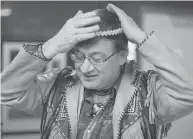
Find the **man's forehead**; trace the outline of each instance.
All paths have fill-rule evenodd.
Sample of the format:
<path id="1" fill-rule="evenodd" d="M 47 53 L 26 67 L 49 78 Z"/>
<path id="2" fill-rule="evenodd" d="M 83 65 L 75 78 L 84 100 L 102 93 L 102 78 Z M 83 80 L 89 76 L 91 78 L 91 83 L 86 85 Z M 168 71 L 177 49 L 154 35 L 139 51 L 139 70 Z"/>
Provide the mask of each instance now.
<path id="1" fill-rule="evenodd" d="M 90 53 L 105 53 L 112 52 L 114 49 L 114 44 L 112 40 L 110 40 L 103 38 L 105 39 L 102 39 L 94 43 L 85 44 L 84 46 L 77 46 L 73 49 L 76 51 L 79 51 L 85 53 L 83 52 Z"/>

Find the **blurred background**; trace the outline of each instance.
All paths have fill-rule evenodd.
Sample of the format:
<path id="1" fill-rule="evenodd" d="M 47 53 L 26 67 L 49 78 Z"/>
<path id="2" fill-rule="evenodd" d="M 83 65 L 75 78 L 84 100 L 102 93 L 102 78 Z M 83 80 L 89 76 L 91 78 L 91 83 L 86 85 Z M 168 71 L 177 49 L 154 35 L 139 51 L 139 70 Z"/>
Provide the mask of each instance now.
<path id="1" fill-rule="evenodd" d="M 82 10 L 85 12 L 99 8 L 105 8 L 108 2 L 98 1 L 88 2 L 90 1 L 84 2 L 78 1 L 66 2 L 56 1 L 58 2 L 44 1 L 13 1 L 15 2 L 7 1 L 1 1 L 1 71 L 10 64 L 12 60 L 17 54 L 22 45 L 27 43 L 30 44 L 35 44 L 41 42 L 45 42 L 56 34 L 67 20 L 75 15 L 78 10 Z M 189 1 L 183 2 L 184 1 L 158 2 L 143 2 L 139 1 L 133 2 L 113 2 L 112 3 L 123 9 L 128 15 L 132 17 L 141 28 L 147 32 L 155 30 L 158 38 L 179 55 L 179 60 L 181 60 L 184 67 L 186 68 L 189 75 L 193 77 L 193 63 L 192 65 L 193 54 L 193 2 Z M 39 129 L 41 114 L 34 116 L 20 112 L 16 110 L 5 107 L 1 107 L 1 135 L 2 139 L 39 139 L 40 135 L 40 129 Z M 179 120 L 174 122 L 172 127 L 166 139 L 193 139 L 193 113 Z M 44 70 L 57 67 L 64 67 L 67 65 L 73 66 L 73 62 L 68 58 L 68 54 L 65 54 L 55 57 Z M 142 70 L 145 70 L 154 68 L 152 65 L 145 61 L 139 55 L 138 57 L 139 65 Z"/>

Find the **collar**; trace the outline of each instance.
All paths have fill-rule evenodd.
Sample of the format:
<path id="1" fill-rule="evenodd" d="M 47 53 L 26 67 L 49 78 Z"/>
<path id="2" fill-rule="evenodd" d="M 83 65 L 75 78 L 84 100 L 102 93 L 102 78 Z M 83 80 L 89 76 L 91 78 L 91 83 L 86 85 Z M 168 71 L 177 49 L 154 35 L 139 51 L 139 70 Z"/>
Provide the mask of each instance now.
<path id="1" fill-rule="evenodd" d="M 133 66 L 133 62 L 130 61 L 129 63 L 126 63 L 124 72 L 121 80 L 120 85 L 118 89 L 115 101 L 113 113 L 113 132 L 115 139 L 118 135 L 118 131 L 119 123 L 120 120 L 125 107 L 129 103 L 137 88 L 138 87 L 133 86 L 132 83 L 134 79 L 135 75 L 135 73 L 134 75 L 136 69 Z"/>

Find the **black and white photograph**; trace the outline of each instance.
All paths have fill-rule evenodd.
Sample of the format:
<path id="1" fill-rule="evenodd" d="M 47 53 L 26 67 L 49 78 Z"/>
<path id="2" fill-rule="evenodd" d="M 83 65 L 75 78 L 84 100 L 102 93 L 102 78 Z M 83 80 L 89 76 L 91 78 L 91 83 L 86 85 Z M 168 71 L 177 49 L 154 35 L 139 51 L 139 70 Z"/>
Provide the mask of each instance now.
<path id="1" fill-rule="evenodd" d="M 0 98 L 1 108 L 1 115 L 0 134 L 2 139 L 193 139 L 193 66 L 192 62 L 193 56 L 193 1 L 8 1 L 2 0 L 1 5 L 1 74 L 1 94 Z"/>

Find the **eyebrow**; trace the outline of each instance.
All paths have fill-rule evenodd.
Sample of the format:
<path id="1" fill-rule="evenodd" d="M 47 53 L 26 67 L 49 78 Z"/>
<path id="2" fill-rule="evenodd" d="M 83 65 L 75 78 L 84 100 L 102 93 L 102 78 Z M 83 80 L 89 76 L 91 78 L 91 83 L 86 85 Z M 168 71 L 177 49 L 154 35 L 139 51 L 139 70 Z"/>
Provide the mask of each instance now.
<path id="1" fill-rule="evenodd" d="M 98 54 L 105 55 L 105 53 L 101 52 L 93 52 L 88 55 L 97 55 Z"/>
<path id="2" fill-rule="evenodd" d="M 101 55 L 107 55 L 103 52 L 97 51 L 96 52 L 92 52 L 88 54 L 90 55 L 88 56 L 100 54 Z M 79 49 L 74 49 L 74 52 L 77 52 L 83 54 Z"/>

